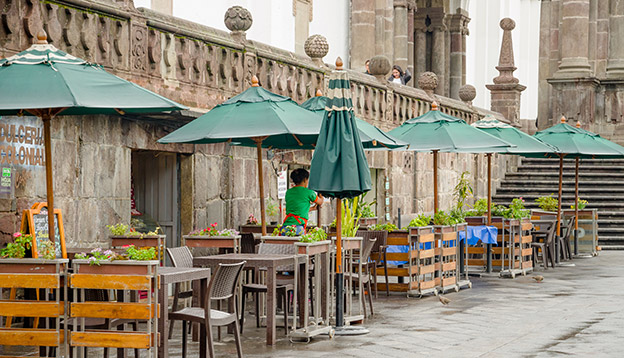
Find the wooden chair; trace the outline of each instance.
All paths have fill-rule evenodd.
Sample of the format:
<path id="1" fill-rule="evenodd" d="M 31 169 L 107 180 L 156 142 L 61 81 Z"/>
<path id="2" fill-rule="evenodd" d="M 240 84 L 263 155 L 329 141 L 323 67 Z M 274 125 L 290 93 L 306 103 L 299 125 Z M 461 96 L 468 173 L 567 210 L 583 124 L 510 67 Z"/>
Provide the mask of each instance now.
<path id="1" fill-rule="evenodd" d="M 207 352 L 207 357 L 215 358 L 212 336 L 212 326 L 228 326 L 233 325 L 233 331 L 236 344 L 237 354 L 239 358 L 243 356 L 238 324 L 238 316 L 235 292 L 240 278 L 240 274 L 244 266 L 245 261 L 234 264 L 220 264 L 212 278 L 206 292 L 202 295 L 206 298 L 203 303 L 203 307 L 189 307 L 169 313 L 169 320 L 182 320 L 182 357 L 185 358 L 187 350 L 187 326 L 186 322 L 196 322 L 200 324 L 205 331 L 205 336 L 200 333 L 200 352 Z M 221 304 L 223 300 L 227 300 L 227 311 L 220 310 Z M 218 310 L 211 309 L 211 303 L 216 300 L 218 304 Z"/>
<path id="2" fill-rule="evenodd" d="M 365 239 L 368 238 L 375 238 L 376 240 L 371 250 L 369 266 L 372 270 L 372 277 L 374 281 L 373 285 L 376 299 L 378 297 L 377 282 L 377 273 L 376 275 L 377 268 L 382 268 L 384 273 L 385 281 L 388 284 L 388 270 L 386 257 L 386 253 L 388 232 L 384 230 L 377 231 L 367 230 L 360 230 L 357 234 Z M 386 283 L 386 293 L 389 297 L 389 285 Z"/>
<path id="3" fill-rule="evenodd" d="M 189 248 L 185 246 L 172 248 L 166 248 L 166 251 L 174 267 L 193 267 L 193 257 Z M 176 283 L 174 286 L 173 300 L 172 307 L 172 311 L 177 311 L 178 307 L 179 299 L 186 299 L 192 297 L 193 293 L 192 288 L 188 291 L 181 291 L 180 283 Z M 173 334 L 174 325 L 174 321 L 171 321 L 170 324 L 168 338 L 171 339 Z"/>
<path id="4" fill-rule="evenodd" d="M 554 246 L 555 235 L 556 229 L 556 221 L 552 221 L 550 225 L 546 231 L 543 230 L 537 231 L 533 233 L 534 238 L 534 242 L 531 243 L 531 247 L 533 248 L 533 260 L 534 266 L 535 268 L 537 263 L 538 257 L 538 250 L 541 250 L 542 258 L 544 269 L 548 269 L 548 261 L 549 259 L 553 268 L 555 267 Z M 543 238 L 543 242 L 538 242 L 541 236 Z"/>
<path id="5" fill-rule="evenodd" d="M 360 280 L 367 293 L 370 307 L 371 317 L 374 313 L 372 299 L 372 290 L 371 283 L 373 275 L 371 273 L 374 268 L 374 264 L 370 260 L 371 251 L 377 240 L 376 238 L 369 238 L 370 234 L 364 231 L 358 231 L 357 236 L 363 237 L 362 251 L 361 252 L 360 259 L 362 263 L 362 267 L 361 271 L 353 273 L 354 272 L 349 272 L 345 273 L 345 278 L 350 278 L 359 286 Z M 364 317 L 367 317 L 366 310 L 366 301 L 364 292 L 360 292 L 360 295 L 362 302 Z"/>
<path id="6" fill-rule="evenodd" d="M 284 276 L 278 274 L 277 279 L 276 293 L 278 297 L 278 302 L 281 297 L 283 307 L 285 333 L 288 334 L 288 292 L 294 291 L 294 276 Z M 253 294 L 255 303 L 256 326 L 260 328 L 259 293 L 267 293 L 268 289 L 265 284 L 253 283 L 249 283 L 242 286 L 242 297 L 244 298 L 249 294 Z M 258 247 L 258 254 L 281 254 L 296 255 L 296 248 L 294 245 L 280 244 L 273 244 L 261 243 Z M 240 320 L 240 330 L 243 331 L 245 307 L 245 299 L 243 299 Z M 295 267 L 285 266 L 283 267 L 278 267 L 278 272 L 293 271 Z"/>

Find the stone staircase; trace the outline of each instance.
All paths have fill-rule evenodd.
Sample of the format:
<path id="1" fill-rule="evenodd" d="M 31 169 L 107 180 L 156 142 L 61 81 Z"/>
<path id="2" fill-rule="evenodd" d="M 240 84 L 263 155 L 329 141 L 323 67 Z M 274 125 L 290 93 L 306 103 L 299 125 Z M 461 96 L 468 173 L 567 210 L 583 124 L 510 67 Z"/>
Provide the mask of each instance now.
<path id="1" fill-rule="evenodd" d="M 589 202 L 587 208 L 594 208 L 598 209 L 599 244 L 603 246 L 620 247 L 624 248 L 624 207 L 624 159 L 615 159 L 611 160 L 601 159 L 585 159 L 580 161 L 579 178 L 579 197 Z M 507 173 L 505 177 L 493 198 L 493 203 L 508 205 L 514 197 L 524 197 L 526 208 L 537 209 L 536 198 L 551 194 L 556 198 L 558 191 L 559 159 L 539 159 L 523 158 L 520 166 L 516 172 Z M 574 203 L 575 163 L 573 159 L 565 159 L 564 164 L 562 204 L 564 208 L 569 208 Z"/>

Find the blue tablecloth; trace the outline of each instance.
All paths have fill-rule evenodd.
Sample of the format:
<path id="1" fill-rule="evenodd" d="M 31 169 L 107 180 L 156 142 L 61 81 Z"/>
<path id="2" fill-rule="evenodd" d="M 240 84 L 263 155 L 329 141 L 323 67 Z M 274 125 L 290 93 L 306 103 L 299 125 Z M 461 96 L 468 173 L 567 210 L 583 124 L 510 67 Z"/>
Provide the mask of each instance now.
<path id="1" fill-rule="evenodd" d="M 480 241 L 486 244 L 492 244 L 497 245 L 497 236 L 498 232 L 497 228 L 493 226 L 488 226 L 483 225 L 479 226 L 467 226 L 467 230 L 459 232 L 459 240 L 462 241 L 466 238 L 466 232 L 468 237 L 467 242 L 471 246 L 475 245 Z"/>

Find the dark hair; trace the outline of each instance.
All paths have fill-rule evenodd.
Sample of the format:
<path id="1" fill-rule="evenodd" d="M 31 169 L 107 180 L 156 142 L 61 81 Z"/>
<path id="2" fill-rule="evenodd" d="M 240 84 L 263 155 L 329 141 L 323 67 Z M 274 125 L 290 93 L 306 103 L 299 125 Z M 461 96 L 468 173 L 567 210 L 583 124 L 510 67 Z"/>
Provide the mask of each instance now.
<path id="1" fill-rule="evenodd" d="M 294 184 L 297 185 L 301 184 L 304 180 L 309 178 L 309 172 L 303 168 L 299 168 L 290 173 L 290 177 Z"/>
<path id="2" fill-rule="evenodd" d="M 366 60 L 365 65 L 368 65 L 370 62 L 370 60 Z"/>
<path id="3" fill-rule="evenodd" d="M 393 65 L 393 69 L 395 69 L 399 72 L 400 76 L 403 76 L 403 72 L 400 66 L 398 65 Z"/>

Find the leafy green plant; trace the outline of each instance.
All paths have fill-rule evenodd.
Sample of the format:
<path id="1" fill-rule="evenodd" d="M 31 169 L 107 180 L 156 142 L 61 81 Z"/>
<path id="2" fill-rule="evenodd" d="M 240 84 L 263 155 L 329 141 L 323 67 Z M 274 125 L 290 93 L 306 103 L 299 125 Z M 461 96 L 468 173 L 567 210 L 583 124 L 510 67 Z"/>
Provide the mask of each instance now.
<path id="1" fill-rule="evenodd" d="M 369 203 L 364 200 L 365 198 L 368 193 L 363 193 L 359 198 L 358 214 L 359 214 L 361 218 L 369 218 L 376 217 L 376 215 L 373 210 L 372 207 L 376 204 L 376 200 L 373 200 L 373 201 Z"/>
<path id="2" fill-rule="evenodd" d="M 118 224 L 111 225 L 107 225 L 106 228 L 108 228 L 111 235 L 116 236 L 125 236 L 128 231 L 128 225 L 126 225 L 122 223 L 118 223 Z"/>
<path id="3" fill-rule="evenodd" d="M 460 208 L 454 207 L 456 208 L 451 209 L 449 213 L 450 218 L 451 216 L 451 220 L 454 223 L 450 225 L 452 225 L 465 222 L 466 213 L 459 209 Z"/>
<path id="4" fill-rule="evenodd" d="M 450 225 L 454 225 L 458 223 L 455 218 L 454 218 L 449 214 L 442 210 L 438 210 L 434 215 L 433 221 L 435 225 L 439 225 L 443 226 Z"/>
<path id="5" fill-rule="evenodd" d="M 266 205 L 265 212 L 267 216 L 272 217 L 277 215 L 279 211 L 279 207 L 277 202 L 273 199 L 269 197 L 266 201 Z"/>
<path id="6" fill-rule="evenodd" d="M 357 231 L 359 228 L 359 220 L 361 216 L 358 209 L 359 207 L 359 197 L 355 197 L 353 198 L 340 200 L 340 205 L 342 205 L 342 216 L 341 220 L 342 226 L 342 235 L 346 237 L 352 237 L 356 236 Z"/>
<path id="7" fill-rule="evenodd" d="M 289 225 L 291 226 L 283 226 L 279 228 L 274 229 L 273 234 L 273 236 L 281 236 L 294 237 L 298 236 L 297 233 L 297 226 L 293 225 Z"/>
<path id="8" fill-rule="evenodd" d="M 156 247 L 146 247 L 138 248 L 133 245 L 131 245 L 126 248 L 126 254 L 129 260 L 134 260 L 143 261 L 154 260 L 156 257 Z"/>
<path id="9" fill-rule="evenodd" d="M 588 202 L 589 201 L 583 200 L 579 198 L 578 203 L 578 209 L 581 210 L 582 210 L 587 206 Z M 575 204 L 571 205 L 571 209 L 575 209 Z"/>
<path id="10" fill-rule="evenodd" d="M 204 229 L 200 230 L 194 230 L 187 235 L 192 236 L 218 236 L 231 237 L 235 236 L 239 234 L 239 232 L 233 229 L 229 229 L 217 230 L 218 224 L 215 222 L 208 227 Z M 150 235 L 153 233 L 149 233 L 146 235 Z"/>
<path id="11" fill-rule="evenodd" d="M 13 233 L 14 243 L 8 243 L 6 248 L 2 249 L 0 252 L 0 257 L 5 258 L 25 258 L 26 250 L 31 249 L 33 237 L 29 234 L 24 234 L 20 232 Z"/>
<path id="12" fill-rule="evenodd" d="M 48 240 L 42 240 L 37 243 L 37 250 L 38 256 L 44 259 L 51 260 L 52 260 L 56 258 L 56 249 L 55 245 L 52 241 Z"/>
<path id="13" fill-rule="evenodd" d="M 117 255 L 111 250 L 106 250 L 104 251 L 100 248 L 96 248 L 87 253 L 81 253 L 75 255 L 75 259 L 84 259 L 88 260 L 90 266 L 96 265 L 100 266 L 102 261 L 113 261 Z"/>
<path id="14" fill-rule="evenodd" d="M 431 221 L 431 216 L 428 216 L 424 214 L 421 214 L 417 216 L 417 217 L 410 221 L 410 223 L 406 226 L 409 227 L 422 227 L 430 225 Z"/>
<path id="15" fill-rule="evenodd" d="M 507 212 L 504 216 L 505 218 L 514 219 L 519 219 L 527 217 L 530 215 L 529 210 L 525 210 L 524 201 L 522 198 L 514 198 L 511 203 Z"/>
<path id="16" fill-rule="evenodd" d="M 467 211 L 465 216 L 482 216 L 486 214 L 488 210 L 487 209 L 487 199 L 483 198 L 482 199 L 478 199 L 473 206 L 472 210 Z"/>
<path id="17" fill-rule="evenodd" d="M 551 194 L 547 196 L 538 197 L 535 201 L 542 210 L 547 211 L 557 211 L 558 209 L 558 199 L 554 198 L 553 195 L 555 194 Z"/>
<path id="18" fill-rule="evenodd" d="M 469 173 L 468 171 L 461 173 L 459 180 L 454 189 L 453 194 L 454 199 L 456 202 L 456 207 L 459 211 L 463 211 L 464 206 L 466 206 L 466 199 L 473 196 L 473 189 L 470 180 L 468 179 Z"/>
<path id="19" fill-rule="evenodd" d="M 382 224 L 377 224 L 368 226 L 367 230 L 380 231 L 385 231 L 392 232 L 399 229 L 395 224 L 389 223 L 386 223 Z"/>
<path id="20" fill-rule="evenodd" d="M 499 205 L 492 203 L 491 209 L 492 215 L 492 216 L 507 217 L 508 215 L 509 210 L 506 206 L 502 205 L 499 204 Z"/>
<path id="21" fill-rule="evenodd" d="M 318 228 L 313 228 L 307 233 L 301 236 L 300 241 L 299 239 L 300 242 L 309 243 L 321 241 L 323 241 L 327 239 L 327 234 L 322 229 Z"/>

